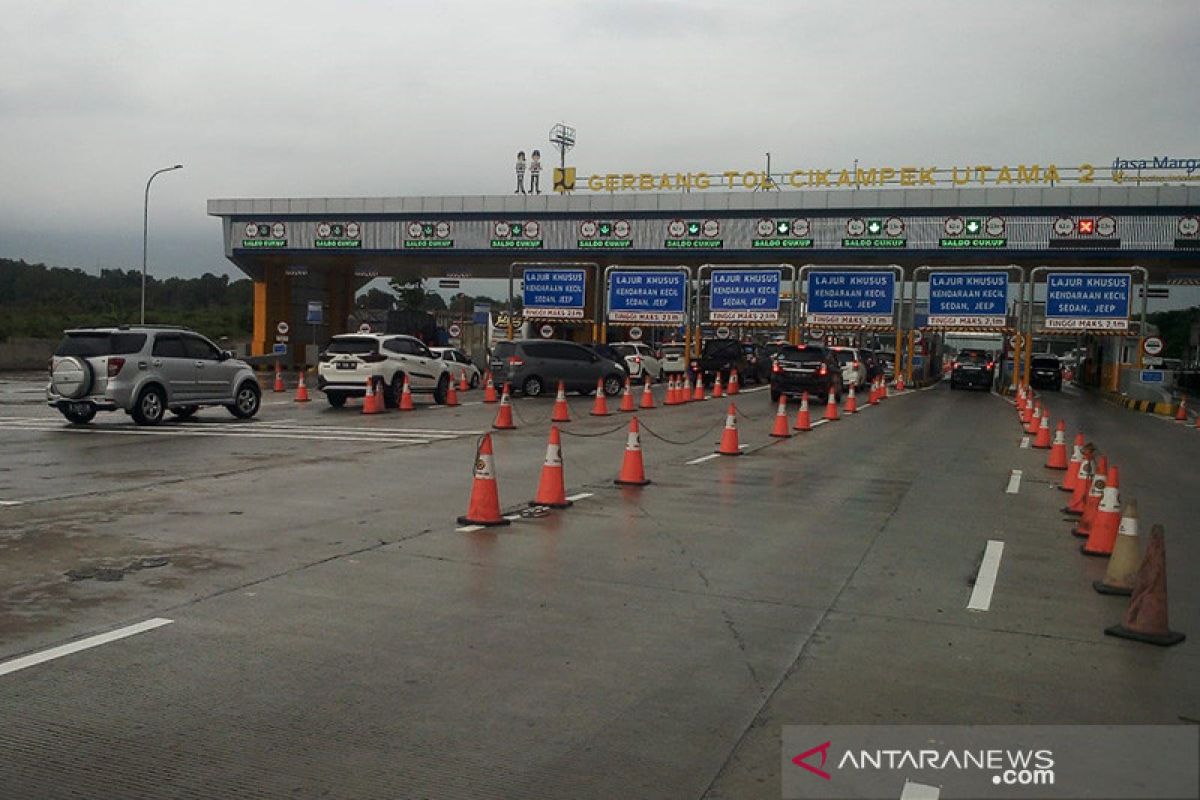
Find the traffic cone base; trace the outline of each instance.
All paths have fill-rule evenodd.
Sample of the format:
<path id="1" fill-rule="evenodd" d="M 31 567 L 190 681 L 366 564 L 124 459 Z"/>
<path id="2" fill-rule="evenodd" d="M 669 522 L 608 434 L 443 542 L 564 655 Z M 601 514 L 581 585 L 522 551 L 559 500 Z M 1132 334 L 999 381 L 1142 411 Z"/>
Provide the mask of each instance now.
<path id="1" fill-rule="evenodd" d="M 511 524 L 501 513 L 493 461 L 493 452 L 490 434 L 484 434 L 475 461 L 473 483 L 467 514 L 456 519 L 460 525 L 501 526 Z"/>
<path id="2" fill-rule="evenodd" d="M 1106 635 L 1162 646 L 1170 646 L 1186 640 L 1184 634 L 1169 630 L 1165 561 L 1164 535 L 1162 526 L 1156 524 L 1151 531 L 1148 547 L 1141 563 L 1129 605 L 1120 624 L 1105 628 Z"/>

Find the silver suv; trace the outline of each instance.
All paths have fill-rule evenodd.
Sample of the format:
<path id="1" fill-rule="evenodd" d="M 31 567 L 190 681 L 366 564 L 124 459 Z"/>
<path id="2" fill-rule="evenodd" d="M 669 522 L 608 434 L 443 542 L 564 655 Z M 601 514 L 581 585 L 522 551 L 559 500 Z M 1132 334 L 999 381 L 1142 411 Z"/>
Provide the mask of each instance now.
<path id="1" fill-rule="evenodd" d="M 157 425 L 168 411 L 180 418 L 192 417 L 202 405 L 222 405 L 238 418 L 251 418 L 259 411 L 261 392 L 257 379 L 248 364 L 217 348 L 210 340 L 186 329 L 143 326 L 67 330 L 51 361 L 47 401 L 73 424 L 87 424 L 99 410 L 124 410 L 140 425 Z"/>

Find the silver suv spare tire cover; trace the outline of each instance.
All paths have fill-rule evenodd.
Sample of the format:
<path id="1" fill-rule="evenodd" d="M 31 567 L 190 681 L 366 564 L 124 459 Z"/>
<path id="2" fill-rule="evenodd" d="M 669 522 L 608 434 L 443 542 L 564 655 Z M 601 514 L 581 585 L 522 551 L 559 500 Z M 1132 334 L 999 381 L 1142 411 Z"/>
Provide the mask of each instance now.
<path id="1" fill-rule="evenodd" d="M 55 365 L 52 371 L 51 380 L 53 389 L 58 395 L 71 399 L 77 399 L 87 396 L 91 389 L 93 381 L 93 373 L 90 364 L 81 358 L 71 356 L 60 358 Z"/>

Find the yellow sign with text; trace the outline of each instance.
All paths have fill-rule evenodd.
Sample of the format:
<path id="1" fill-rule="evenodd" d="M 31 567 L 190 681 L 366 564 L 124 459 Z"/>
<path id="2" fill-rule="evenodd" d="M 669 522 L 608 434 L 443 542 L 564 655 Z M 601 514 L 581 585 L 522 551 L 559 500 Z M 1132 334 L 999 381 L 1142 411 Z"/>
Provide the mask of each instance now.
<path id="1" fill-rule="evenodd" d="M 714 189 L 757 191 L 783 189 L 855 189 L 891 186 L 906 187 L 968 187 L 1041 186 L 1061 184 L 1091 184 L 1099 181 L 1120 183 L 1123 176 L 1112 170 L 1104 170 L 1101 175 L 1093 164 L 1084 163 L 1072 168 L 1050 164 L 998 165 L 982 164 L 944 168 L 933 166 L 879 166 L 848 169 L 797 169 L 781 173 L 768 173 L 758 170 L 743 171 L 652 173 L 618 173 L 592 174 L 581 179 L 587 190 L 594 192 L 627 192 L 702 191 Z"/>

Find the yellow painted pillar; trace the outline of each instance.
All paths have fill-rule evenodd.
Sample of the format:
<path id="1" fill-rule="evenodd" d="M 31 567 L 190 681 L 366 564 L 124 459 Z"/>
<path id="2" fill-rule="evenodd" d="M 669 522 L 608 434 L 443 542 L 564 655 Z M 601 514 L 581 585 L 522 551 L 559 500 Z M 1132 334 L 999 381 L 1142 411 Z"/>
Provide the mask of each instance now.
<path id="1" fill-rule="evenodd" d="M 1014 364 L 1013 379 L 1013 386 L 1019 389 L 1022 385 L 1021 378 L 1023 364 L 1022 357 L 1024 335 L 1018 332 L 1013 335 L 1013 360 Z"/>
<path id="2" fill-rule="evenodd" d="M 907 354 L 905 372 L 906 385 L 912 384 L 913 378 L 913 360 L 915 352 L 915 331 L 909 331 L 907 338 Z"/>
<path id="3" fill-rule="evenodd" d="M 898 325 L 895 330 L 894 357 L 894 375 L 893 380 L 902 373 L 900 373 L 902 359 L 902 329 Z"/>
<path id="4" fill-rule="evenodd" d="M 270 265 L 265 268 L 263 280 L 254 282 L 254 317 L 252 347 L 252 355 L 262 355 L 270 353 L 275 342 L 276 328 L 279 322 L 283 321 L 291 325 L 290 312 L 290 282 L 282 265 Z"/>

